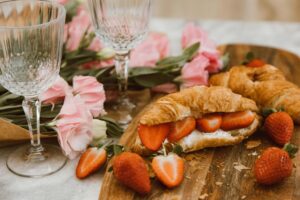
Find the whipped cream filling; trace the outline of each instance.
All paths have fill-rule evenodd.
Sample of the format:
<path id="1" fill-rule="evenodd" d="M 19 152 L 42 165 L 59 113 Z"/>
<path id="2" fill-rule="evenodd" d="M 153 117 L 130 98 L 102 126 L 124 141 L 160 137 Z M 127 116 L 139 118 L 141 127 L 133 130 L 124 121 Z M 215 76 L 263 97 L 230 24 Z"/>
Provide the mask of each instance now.
<path id="1" fill-rule="evenodd" d="M 237 136 L 242 136 L 247 134 L 249 130 L 253 129 L 257 126 L 259 122 L 258 119 L 255 119 L 252 123 L 252 124 L 245 128 L 228 131 L 225 131 L 221 129 L 218 129 L 217 131 L 209 133 L 205 132 L 202 132 L 196 129 L 191 133 L 187 136 L 183 138 L 178 142 L 182 144 L 184 144 L 189 147 L 191 147 L 194 145 L 195 141 L 205 140 L 216 139 L 232 139 Z"/>

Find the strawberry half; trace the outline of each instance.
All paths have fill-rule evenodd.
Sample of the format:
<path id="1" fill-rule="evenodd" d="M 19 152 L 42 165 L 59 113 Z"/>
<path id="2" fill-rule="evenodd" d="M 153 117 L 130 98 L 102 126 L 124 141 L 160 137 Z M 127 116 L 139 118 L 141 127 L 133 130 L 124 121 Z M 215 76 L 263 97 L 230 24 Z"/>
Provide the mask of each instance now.
<path id="1" fill-rule="evenodd" d="M 253 122 L 255 118 L 255 114 L 251 111 L 241 111 L 239 112 L 229 113 L 225 113 L 223 116 L 222 120 L 221 129 L 225 130 L 226 131 L 237 129 L 239 129 L 247 127 Z"/>
<path id="2" fill-rule="evenodd" d="M 294 130 L 294 124 L 292 119 L 288 113 L 284 112 L 277 112 L 270 114 L 266 119 L 264 125 L 266 132 L 274 142 L 280 145 L 284 145 L 284 144 L 289 142 L 292 137 Z"/>
<path id="3" fill-rule="evenodd" d="M 142 144 L 150 150 L 155 151 L 157 151 L 161 146 L 163 142 L 166 138 L 170 130 L 170 124 L 166 123 L 166 124 L 155 125 L 153 126 L 149 126 L 141 124 L 139 125 L 138 130 L 139 137 L 141 140 Z"/>
<path id="4" fill-rule="evenodd" d="M 82 155 L 78 163 L 76 170 L 76 176 L 80 179 L 82 179 L 86 177 L 92 173 L 96 171 L 106 162 L 107 156 L 106 150 L 102 148 L 92 147 L 93 148 L 88 148 Z"/>
<path id="5" fill-rule="evenodd" d="M 248 63 L 245 65 L 248 67 L 254 67 L 255 68 L 264 66 L 266 64 L 263 60 L 259 59 L 254 59 L 252 60 Z"/>
<path id="6" fill-rule="evenodd" d="M 113 171 L 116 178 L 119 181 L 126 186 L 137 192 L 142 195 L 144 195 L 150 192 L 151 191 L 151 187 L 150 178 L 148 173 L 146 164 L 142 157 L 135 153 L 127 152 L 123 152 L 114 158 L 113 165 Z"/>
<path id="7" fill-rule="evenodd" d="M 276 147 L 268 147 L 256 161 L 254 167 L 254 174 L 257 181 L 257 182 L 265 185 L 269 185 L 277 183 L 290 176 L 292 172 L 293 164 L 291 159 L 289 153 L 284 150 L 280 149 Z M 293 153 L 297 152 L 297 148 L 287 145 L 285 148 Z"/>
<path id="8" fill-rule="evenodd" d="M 167 137 L 169 142 L 176 142 L 183 138 L 184 137 L 188 135 L 195 129 L 196 125 L 196 120 L 192 117 L 188 117 L 184 119 L 173 123 L 171 130 L 168 136 Z"/>
<path id="9" fill-rule="evenodd" d="M 175 154 L 172 153 L 167 156 L 157 156 L 153 158 L 152 163 L 152 167 L 154 172 L 159 180 L 165 185 L 169 188 L 172 188 L 177 186 L 183 181 L 184 175 L 184 160 L 180 157 Z"/>
<path id="10" fill-rule="evenodd" d="M 197 127 L 200 131 L 205 132 L 214 132 L 220 128 L 222 123 L 222 116 L 220 114 L 214 113 L 212 114 L 207 114 L 205 115 L 201 118 L 197 119 Z"/>

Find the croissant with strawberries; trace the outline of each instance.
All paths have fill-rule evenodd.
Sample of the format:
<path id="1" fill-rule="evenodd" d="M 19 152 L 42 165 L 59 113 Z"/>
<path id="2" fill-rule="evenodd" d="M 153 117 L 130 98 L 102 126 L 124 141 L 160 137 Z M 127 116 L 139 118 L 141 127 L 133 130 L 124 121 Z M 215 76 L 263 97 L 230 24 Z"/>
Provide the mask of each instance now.
<path id="1" fill-rule="evenodd" d="M 284 109 L 293 119 L 296 123 L 300 124 L 300 88 L 291 82 L 287 81 L 283 73 L 277 68 L 273 66 L 269 65 L 265 65 L 257 68 L 248 67 L 244 66 L 237 66 L 233 67 L 227 72 L 214 75 L 210 79 L 210 84 L 215 85 L 227 87 L 231 89 L 234 92 L 248 98 L 252 99 L 256 102 L 260 109 L 269 108 L 280 109 Z"/>
<path id="2" fill-rule="evenodd" d="M 159 99 L 149 107 L 147 111 L 141 118 L 139 122 L 138 136 L 131 150 L 140 154 L 145 154 L 157 151 L 161 148 L 163 143 L 172 143 L 178 144 L 182 147 L 184 152 L 194 151 L 208 147 L 213 147 L 237 144 L 255 132 L 260 123 L 260 118 L 256 113 L 258 109 L 254 101 L 250 99 L 245 98 L 240 95 L 234 93 L 228 88 L 216 86 L 211 87 L 199 86 L 186 89 L 179 92 L 167 95 Z"/>

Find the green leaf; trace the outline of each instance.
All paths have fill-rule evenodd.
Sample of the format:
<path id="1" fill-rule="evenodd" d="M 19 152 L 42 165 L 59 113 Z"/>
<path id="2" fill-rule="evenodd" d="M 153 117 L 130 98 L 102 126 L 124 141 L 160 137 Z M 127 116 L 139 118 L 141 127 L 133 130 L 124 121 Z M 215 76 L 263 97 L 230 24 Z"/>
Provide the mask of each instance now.
<path id="1" fill-rule="evenodd" d="M 0 96 L 0 105 L 6 106 L 4 105 L 10 105 L 14 102 L 19 101 L 20 103 L 23 99 L 22 97 L 11 93 L 7 91 L 7 92 Z"/>
<path id="2" fill-rule="evenodd" d="M 22 106 L 20 105 L 8 105 L 6 106 L 2 106 L 0 107 L 0 111 L 10 110 L 13 109 L 17 109 L 21 108 L 22 110 Z"/>
<path id="3" fill-rule="evenodd" d="M 107 154 L 109 158 L 114 157 L 112 156 L 117 155 L 123 152 L 124 152 L 124 147 L 121 145 L 114 144 L 112 145 L 106 146 L 105 150 L 107 151 Z"/>
<path id="4" fill-rule="evenodd" d="M 178 56 L 168 57 L 164 59 L 163 59 L 156 64 L 157 68 L 159 69 L 171 67 L 178 67 L 178 66 L 182 67 L 185 63 L 193 58 L 198 52 L 200 45 L 200 43 L 199 42 L 192 45 L 184 50 L 182 55 Z"/>
<path id="5" fill-rule="evenodd" d="M 173 147 L 172 152 L 177 154 L 178 155 L 182 154 L 183 153 L 183 149 L 181 145 L 177 144 L 176 143 Z"/>
<path id="6" fill-rule="evenodd" d="M 129 76 L 132 77 L 144 75 L 154 74 L 158 72 L 157 71 L 155 68 L 145 67 L 134 67 L 136 68 L 131 68 L 129 72 Z"/>
<path id="7" fill-rule="evenodd" d="M 292 158 L 294 158 L 296 153 L 298 152 L 298 147 L 295 145 L 288 143 L 284 145 L 283 150 L 286 150 L 284 151 L 288 152 L 289 156 Z"/>
<path id="8" fill-rule="evenodd" d="M 272 108 L 263 108 L 262 111 L 263 118 L 264 116 L 265 118 L 269 116 L 269 115 L 273 113 L 278 112 L 276 109 Z"/>
<path id="9" fill-rule="evenodd" d="M 118 137 L 118 138 L 122 135 L 124 131 L 123 128 L 120 127 L 117 122 L 110 118 L 106 117 L 101 117 L 98 119 L 105 121 L 106 123 L 107 129 L 106 133 L 108 137 L 112 138 L 114 137 Z"/>
<path id="10" fill-rule="evenodd" d="M 133 79 L 137 84 L 146 88 L 150 88 L 167 82 L 172 82 L 175 77 L 170 75 L 166 73 L 155 73 L 157 74 L 146 75 L 134 77 Z"/>
<path id="11" fill-rule="evenodd" d="M 230 58 L 230 53 L 225 53 L 221 58 L 223 65 L 223 67 L 221 71 L 224 72 L 229 70 L 230 68 L 229 64 Z"/>
<path id="12" fill-rule="evenodd" d="M 255 56 L 253 52 L 249 52 L 245 55 L 244 62 L 243 60 L 242 65 L 246 65 L 247 64 L 252 60 L 256 57 Z"/>
<path id="13" fill-rule="evenodd" d="M 168 57 L 158 62 L 156 65 L 158 69 L 170 68 L 171 67 L 183 66 L 185 64 L 189 57 L 185 55 L 180 55 L 182 56 L 178 56 Z"/>
<path id="14" fill-rule="evenodd" d="M 66 19 L 66 23 L 70 22 L 72 20 L 73 16 L 75 16 L 77 13 L 78 7 L 80 3 L 79 1 L 69 1 L 65 6 L 65 7 L 67 11 Z"/>
<path id="15" fill-rule="evenodd" d="M 252 52 L 248 52 L 245 57 L 246 59 L 246 60 L 250 61 L 254 59 L 255 57 L 254 53 Z"/>
<path id="16" fill-rule="evenodd" d="M 7 91 L 4 87 L 0 85 L 0 94 L 5 93 Z"/>
<path id="17" fill-rule="evenodd" d="M 198 52 L 198 51 L 200 47 L 200 42 L 198 42 L 194 44 L 184 50 L 183 55 L 185 55 L 189 57 L 190 58 L 194 57 Z"/>

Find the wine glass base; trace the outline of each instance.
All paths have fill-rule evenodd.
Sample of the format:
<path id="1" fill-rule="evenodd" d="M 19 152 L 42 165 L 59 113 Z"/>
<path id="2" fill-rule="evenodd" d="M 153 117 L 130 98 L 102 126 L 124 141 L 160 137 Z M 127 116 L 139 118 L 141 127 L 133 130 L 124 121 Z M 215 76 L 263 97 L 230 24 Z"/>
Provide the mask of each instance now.
<path id="1" fill-rule="evenodd" d="M 47 144 L 48 145 L 43 145 L 44 151 L 37 153 L 31 151 L 31 145 L 25 145 L 19 148 L 10 154 L 7 160 L 6 164 L 9 170 L 15 174 L 24 177 L 43 177 L 54 173 L 60 170 L 67 162 L 67 158 L 63 154 L 60 148 L 56 146 Z"/>
<path id="2" fill-rule="evenodd" d="M 129 98 L 119 98 L 112 106 L 112 110 L 113 114 L 112 118 L 120 125 L 124 127 L 125 127 L 132 121 L 132 117 L 131 114 L 133 110 L 136 106 L 131 102 Z"/>

